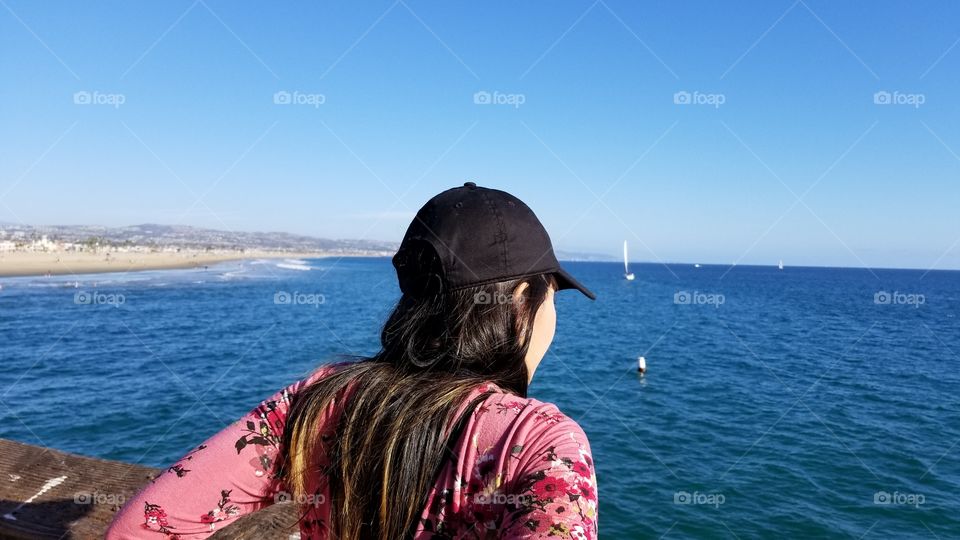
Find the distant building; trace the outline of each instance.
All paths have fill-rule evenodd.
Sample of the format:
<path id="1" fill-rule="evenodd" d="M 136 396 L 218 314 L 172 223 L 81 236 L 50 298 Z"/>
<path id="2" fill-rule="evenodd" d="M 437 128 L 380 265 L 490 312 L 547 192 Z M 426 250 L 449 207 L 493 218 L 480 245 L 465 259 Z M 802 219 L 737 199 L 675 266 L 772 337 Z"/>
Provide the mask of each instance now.
<path id="1" fill-rule="evenodd" d="M 29 246 L 31 250 L 36 251 L 58 251 L 58 245 L 47 237 L 47 235 L 42 235 L 41 239 L 33 241 Z"/>

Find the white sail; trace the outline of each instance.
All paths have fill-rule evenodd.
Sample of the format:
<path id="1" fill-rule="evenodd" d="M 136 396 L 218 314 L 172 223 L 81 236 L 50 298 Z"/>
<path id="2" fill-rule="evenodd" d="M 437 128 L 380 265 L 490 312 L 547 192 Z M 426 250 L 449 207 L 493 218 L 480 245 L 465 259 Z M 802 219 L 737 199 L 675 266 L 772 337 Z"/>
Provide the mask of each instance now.
<path id="1" fill-rule="evenodd" d="M 628 263 L 628 252 L 627 241 L 624 241 L 623 248 L 624 258 L 624 262 L 625 274 L 629 274 Z"/>

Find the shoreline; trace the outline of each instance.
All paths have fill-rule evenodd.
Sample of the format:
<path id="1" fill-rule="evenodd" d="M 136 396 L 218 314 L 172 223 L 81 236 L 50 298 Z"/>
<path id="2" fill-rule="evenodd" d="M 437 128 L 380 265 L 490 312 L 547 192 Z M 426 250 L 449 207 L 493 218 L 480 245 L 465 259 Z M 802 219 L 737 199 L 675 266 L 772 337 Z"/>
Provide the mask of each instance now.
<path id="1" fill-rule="evenodd" d="M 75 275 L 105 273 L 120 273 L 141 271 L 198 268 L 224 262 L 248 259 L 293 259 L 324 258 L 336 256 L 353 257 L 366 255 L 322 252 L 286 252 L 259 250 L 208 252 L 204 251 L 184 251 L 178 252 L 103 252 L 99 253 L 87 252 L 8 252 L 0 253 L 0 277 L 40 277 L 58 275 Z"/>

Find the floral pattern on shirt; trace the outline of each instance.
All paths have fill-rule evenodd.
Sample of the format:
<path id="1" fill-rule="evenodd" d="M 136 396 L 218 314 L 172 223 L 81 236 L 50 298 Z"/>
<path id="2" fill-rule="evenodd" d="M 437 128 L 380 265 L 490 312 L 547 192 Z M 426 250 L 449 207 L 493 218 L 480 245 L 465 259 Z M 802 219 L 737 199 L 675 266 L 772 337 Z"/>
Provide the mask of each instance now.
<path id="1" fill-rule="evenodd" d="M 596 538 L 597 495 L 592 458 L 578 441 L 574 433 L 570 433 L 570 439 L 578 448 L 576 457 L 558 453 L 555 446 L 548 446 L 539 456 L 541 467 L 535 472 L 505 483 L 503 472 L 497 468 L 497 447 L 479 453 L 468 480 L 458 479 L 456 483 L 461 487 L 464 503 L 457 509 L 453 509 L 451 490 L 441 490 L 429 515 L 421 520 L 423 530 L 435 532 L 433 538 L 499 538 L 504 530 L 516 531 L 528 537 L 586 540 Z M 519 415 L 529 404 L 516 401 L 494 403 L 497 414 Z M 555 426 L 567 418 L 562 414 L 538 411 L 529 418 L 539 423 Z M 525 454 L 524 445 L 516 444 L 509 448 L 509 457 L 516 458 Z M 475 412 L 476 417 L 485 414 L 492 409 L 482 404 Z"/>
<path id="2" fill-rule="evenodd" d="M 464 405 L 486 391 L 489 395 L 474 408 L 455 448 L 455 458 L 445 463 L 421 516 L 415 538 L 437 540 L 448 539 L 527 538 L 591 540 L 597 537 L 597 484 L 588 441 L 580 427 L 550 404 L 505 393 L 492 384 L 476 388 Z M 279 479 L 277 461 L 291 397 L 307 385 L 329 373 L 333 367 L 325 367 L 276 394 L 178 460 L 121 509 L 107 533 L 107 539 L 143 538 L 146 531 L 163 540 L 202 539 L 245 514 L 282 500 L 286 492 Z M 332 538 L 326 526 L 330 519 L 325 479 L 319 476 L 307 483 L 316 503 L 305 508 L 306 514 L 299 524 L 302 540 Z M 335 422 L 327 422 L 318 432 L 327 439 Z M 336 403 L 328 413 L 335 414 Z"/>
<path id="3" fill-rule="evenodd" d="M 231 490 L 222 490 L 220 499 L 217 503 L 216 507 L 204 514 L 200 518 L 201 522 L 210 524 L 210 530 L 214 530 L 214 524 L 225 520 L 231 517 L 240 515 L 240 508 L 236 505 L 230 502 L 230 496 Z"/>

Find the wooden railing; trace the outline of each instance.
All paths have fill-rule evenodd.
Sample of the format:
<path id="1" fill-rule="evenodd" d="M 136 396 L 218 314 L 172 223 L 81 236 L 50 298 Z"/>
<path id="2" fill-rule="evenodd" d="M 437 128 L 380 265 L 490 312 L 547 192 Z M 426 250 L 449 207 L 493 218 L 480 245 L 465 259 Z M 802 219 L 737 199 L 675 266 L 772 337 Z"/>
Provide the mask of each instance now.
<path id="1" fill-rule="evenodd" d="M 119 462 L 79 456 L 51 449 L 0 439 L 0 538 L 23 539 L 73 539 L 102 538 L 106 529 L 123 502 L 132 498 L 140 488 L 160 473 L 157 469 Z M 244 539 L 287 540 L 298 537 L 295 508 L 290 504 L 281 503 L 244 517 L 214 534 L 210 539 Z"/>

